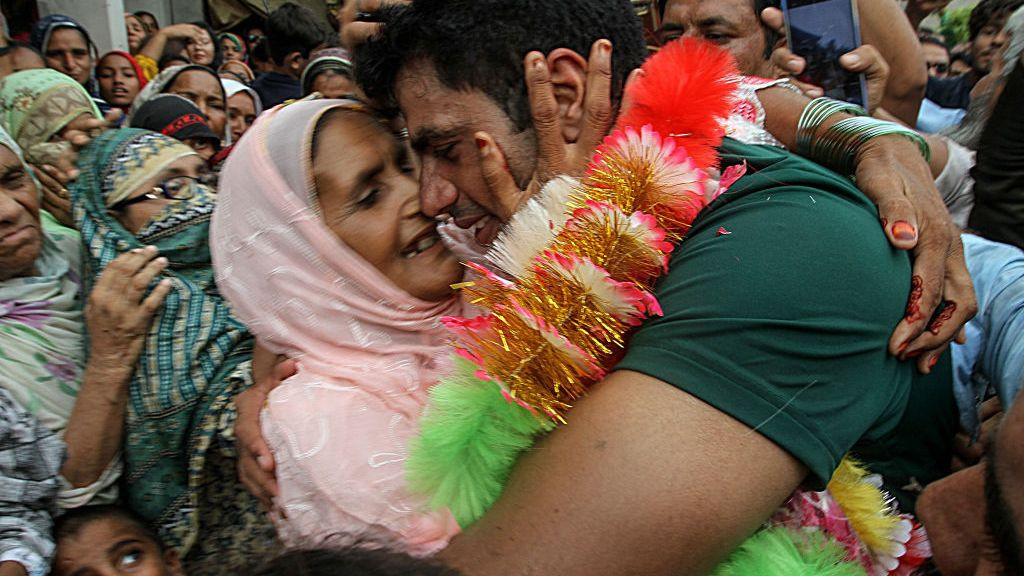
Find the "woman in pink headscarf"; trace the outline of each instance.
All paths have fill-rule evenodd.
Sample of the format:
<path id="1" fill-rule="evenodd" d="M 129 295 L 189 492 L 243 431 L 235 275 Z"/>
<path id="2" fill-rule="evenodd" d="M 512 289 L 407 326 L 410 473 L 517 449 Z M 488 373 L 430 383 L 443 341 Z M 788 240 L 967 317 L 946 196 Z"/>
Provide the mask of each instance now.
<path id="1" fill-rule="evenodd" d="M 461 265 L 439 240 L 434 223 L 420 213 L 417 184 L 406 146 L 395 138 L 384 123 L 353 101 L 319 100 L 278 107 L 261 116 L 239 143 L 223 169 L 210 239 L 219 287 L 264 348 L 297 359 L 298 373 L 272 392 L 260 420 L 276 461 L 281 492 L 275 503 L 283 514 L 277 522 L 279 534 L 289 547 L 355 543 L 399 549 L 417 556 L 438 552 L 459 529 L 448 510 L 427 511 L 424 500 L 406 492 L 404 474 L 407 443 L 417 432 L 417 421 L 431 387 L 449 366 L 446 333 L 438 319 L 463 312 L 449 285 L 461 279 Z"/>

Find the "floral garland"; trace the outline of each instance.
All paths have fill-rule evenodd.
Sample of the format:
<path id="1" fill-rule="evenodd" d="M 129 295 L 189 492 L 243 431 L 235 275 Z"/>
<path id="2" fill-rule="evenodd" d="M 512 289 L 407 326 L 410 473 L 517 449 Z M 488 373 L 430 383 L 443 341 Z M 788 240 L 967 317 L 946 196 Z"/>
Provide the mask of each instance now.
<path id="1" fill-rule="evenodd" d="M 668 257 L 701 210 L 744 173 L 743 165 L 726 169 L 717 183 L 707 175 L 717 164 L 716 150 L 723 137 L 722 125 L 731 111 L 738 74 L 729 54 L 710 44 L 690 39 L 670 44 L 645 63 L 643 77 L 630 89 L 631 105 L 595 153 L 583 179 L 559 178 L 549 183 L 514 216 L 487 255 L 487 266 L 468 263 L 475 277 L 456 286 L 467 300 L 486 313 L 479 316 L 446 318 L 444 322 L 457 338 L 455 370 L 433 388 L 406 466 L 411 489 L 429 495 L 432 507 L 448 507 L 463 527 L 478 519 L 500 494 L 519 453 L 533 444 L 536 436 L 563 422 L 573 403 L 606 374 L 624 348 L 630 332 L 646 318 L 662 314 L 651 288 L 667 268 Z M 829 512 L 826 523 L 811 510 L 830 510 L 831 493 L 797 492 L 770 524 L 770 536 L 752 537 L 720 571 L 720 575 L 751 573 L 799 574 L 793 567 L 838 566 L 837 576 L 877 565 L 876 558 L 905 557 L 911 533 L 874 486 L 865 501 L 875 506 L 862 526 L 871 526 L 875 545 L 867 547 L 852 528 L 833 537 L 829 527 L 854 525 L 844 513 Z M 761 557 L 766 546 L 790 553 L 784 571 L 745 570 L 741 556 Z M 850 473 L 842 487 L 856 486 L 844 492 L 863 496 L 864 474 Z M 809 540 L 805 528 L 815 528 L 820 535 Z"/>

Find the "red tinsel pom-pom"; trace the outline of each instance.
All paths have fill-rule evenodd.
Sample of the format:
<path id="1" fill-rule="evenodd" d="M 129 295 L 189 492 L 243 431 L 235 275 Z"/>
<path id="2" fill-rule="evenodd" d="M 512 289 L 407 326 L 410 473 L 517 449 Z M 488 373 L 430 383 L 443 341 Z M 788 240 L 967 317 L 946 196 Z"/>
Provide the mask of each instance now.
<path id="1" fill-rule="evenodd" d="M 671 137 L 689 153 L 700 168 L 705 170 L 718 165 L 715 150 L 723 138 L 723 130 L 720 123 L 729 116 L 733 103 L 733 96 L 739 76 L 732 56 L 725 50 L 706 41 L 690 38 L 684 38 L 670 43 L 648 59 L 642 67 L 643 74 L 627 89 L 626 99 L 632 103 L 618 118 L 617 128 L 633 127 L 637 129 L 649 123 L 663 137 Z"/>

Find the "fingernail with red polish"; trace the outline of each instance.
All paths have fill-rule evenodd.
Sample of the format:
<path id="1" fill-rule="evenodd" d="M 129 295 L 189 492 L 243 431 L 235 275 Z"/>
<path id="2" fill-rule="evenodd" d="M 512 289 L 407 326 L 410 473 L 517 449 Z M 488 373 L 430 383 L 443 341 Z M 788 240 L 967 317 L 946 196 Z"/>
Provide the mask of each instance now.
<path id="1" fill-rule="evenodd" d="M 909 358 L 916 358 L 922 355 L 924 351 L 923 349 L 920 349 L 907 353 L 906 357 Z"/>
<path id="2" fill-rule="evenodd" d="M 886 218 L 882 218 L 880 219 L 883 230 L 888 228 L 888 221 Z"/>
<path id="3" fill-rule="evenodd" d="M 913 240 L 917 238 L 917 232 L 915 227 L 908 222 L 900 220 L 895 222 L 892 227 L 892 233 L 894 238 L 901 240 Z"/>
<path id="4" fill-rule="evenodd" d="M 475 137 L 476 146 L 477 144 L 479 150 L 484 151 L 487 146 L 487 140 L 479 137 Z"/>
<path id="5" fill-rule="evenodd" d="M 909 341 L 906 341 L 899 345 L 897 349 L 897 354 L 899 354 L 903 352 L 907 347 L 909 345 Z"/>
<path id="6" fill-rule="evenodd" d="M 933 356 L 929 361 L 928 365 L 928 369 L 931 370 L 936 364 L 939 358 L 939 356 Z"/>

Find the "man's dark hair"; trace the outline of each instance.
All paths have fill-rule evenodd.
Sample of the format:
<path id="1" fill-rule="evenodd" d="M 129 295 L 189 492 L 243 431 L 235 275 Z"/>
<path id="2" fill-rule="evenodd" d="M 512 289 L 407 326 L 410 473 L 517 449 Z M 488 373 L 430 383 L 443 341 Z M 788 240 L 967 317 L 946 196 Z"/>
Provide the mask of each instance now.
<path id="1" fill-rule="evenodd" d="M 919 41 L 922 45 L 929 44 L 941 47 L 946 51 L 947 55 L 949 54 L 949 48 L 945 42 L 940 38 L 936 36 L 930 35 L 923 35 L 919 37 Z"/>
<path id="2" fill-rule="evenodd" d="M 296 550 L 287 552 L 245 573 L 249 576 L 335 576 L 339 575 L 352 576 L 459 576 L 459 572 L 424 559 L 415 558 L 397 552 L 359 548 Z"/>
<path id="3" fill-rule="evenodd" d="M 164 544 L 150 524 L 146 522 L 129 509 L 116 505 L 94 505 L 72 509 L 56 519 L 53 531 L 54 541 L 59 544 L 63 539 L 76 536 L 87 526 L 95 522 L 103 520 L 118 520 L 126 523 L 136 530 L 141 536 L 154 542 L 162 552 L 165 548 Z"/>
<path id="4" fill-rule="evenodd" d="M 321 23 L 312 11 L 305 7 L 290 2 L 282 5 L 272 12 L 268 18 L 266 32 L 270 56 L 277 65 L 283 65 L 287 56 L 292 53 L 299 52 L 303 58 L 308 58 L 310 52 L 324 42 L 326 35 Z"/>
<path id="5" fill-rule="evenodd" d="M 970 14 L 968 25 L 969 31 L 969 39 L 972 41 L 976 38 L 982 29 L 994 19 L 1006 17 L 1020 6 L 1024 5 L 1024 0 L 981 0 L 974 8 Z"/>
<path id="6" fill-rule="evenodd" d="M 356 76 L 364 91 L 378 101 L 393 104 L 396 76 L 404 64 L 420 60 L 432 63 L 443 85 L 454 90 L 480 90 L 501 107 L 521 132 L 532 125 L 523 70 L 523 59 L 528 52 L 536 50 L 546 54 L 557 48 L 568 48 L 587 58 L 594 41 L 604 38 L 613 43 L 612 98 L 617 103 L 620 99 L 625 80 L 631 70 L 641 65 L 647 53 L 641 24 L 628 0 L 414 0 L 411 4 L 396 7 L 384 13 L 385 25 L 380 34 L 356 51 Z"/>
<path id="7" fill-rule="evenodd" d="M 1021 534 L 1016 525 L 1011 511 L 1004 497 L 1003 487 L 997 479 L 996 468 L 996 463 L 998 459 L 998 442 L 993 441 L 990 445 L 986 465 L 986 476 L 984 485 L 986 510 L 985 519 L 986 526 L 994 541 L 1006 574 L 1024 574 L 1024 545 Z M 1009 487 L 1014 491 L 1019 487 Z"/>

